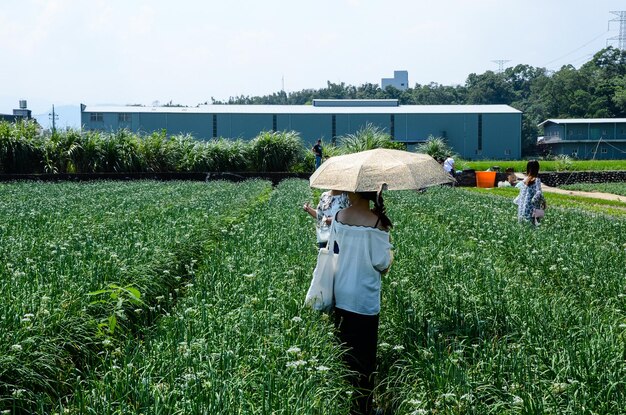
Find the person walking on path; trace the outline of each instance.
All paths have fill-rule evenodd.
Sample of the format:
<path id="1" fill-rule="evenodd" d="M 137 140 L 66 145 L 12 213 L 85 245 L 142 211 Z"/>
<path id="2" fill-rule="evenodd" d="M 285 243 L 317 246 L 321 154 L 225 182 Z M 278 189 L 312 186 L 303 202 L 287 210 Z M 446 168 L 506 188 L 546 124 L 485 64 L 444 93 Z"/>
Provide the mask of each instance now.
<path id="1" fill-rule="evenodd" d="M 536 225 L 540 222 L 534 216 L 534 211 L 541 208 L 543 197 L 541 185 L 541 181 L 538 177 L 539 169 L 539 162 L 536 160 L 531 160 L 527 163 L 526 172 L 527 177 L 523 181 L 520 187 L 520 192 L 514 201 L 518 206 L 518 222 L 528 222 Z"/>
<path id="2" fill-rule="evenodd" d="M 381 192 L 350 192 L 348 196 L 352 206 L 337 212 L 334 226 L 335 238 L 339 247 L 339 254 L 334 283 L 334 295 L 335 301 L 334 322 L 339 340 L 347 350 L 343 357 L 347 367 L 355 373 L 351 380 L 357 390 L 357 394 L 353 407 L 356 414 L 370 414 L 372 410 L 372 395 L 376 363 L 381 287 L 381 274 L 387 273 L 392 261 L 392 247 L 389 237 L 389 231 L 392 226 L 390 219 L 386 216 L 384 204 Z M 374 208 L 370 210 L 370 202 L 374 202 Z"/>
<path id="3" fill-rule="evenodd" d="M 317 170 L 320 166 L 322 162 L 323 154 L 323 150 L 321 142 L 321 139 L 318 139 L 316 144 L 312 147 L 312 151 L 315 155 L 315 170 Z"/>

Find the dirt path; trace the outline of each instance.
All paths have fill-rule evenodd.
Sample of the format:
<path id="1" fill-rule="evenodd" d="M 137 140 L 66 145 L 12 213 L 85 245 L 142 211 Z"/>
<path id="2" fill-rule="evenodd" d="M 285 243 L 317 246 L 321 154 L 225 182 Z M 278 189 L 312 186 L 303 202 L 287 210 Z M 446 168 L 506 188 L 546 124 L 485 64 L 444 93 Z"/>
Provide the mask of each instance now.
<path id="1" fill-rule="evenodd" d="M 577 191 L 561 189 L 549 186 L 542 184 L 542 191 L 570 195 L 575 196 L 579 196 L 607 200 L 618 201 L 626 204 L 626 197 L 609 193 L 595 192 Z"/>
<path id="2" fill-rule="evenodd" d="M 626 197 L 609 193 L 595 192 L 578 191 L 568 190 L 548 186 L 542 183 L 542 191 L 548 192 L 569 195 L 573 196 L 577 196 L 600 199 L 607 200 L 618 201 L 626 204 Z M 517 174 L 517 176 L 521 181 L 526 177 L 523 175 Z"/>

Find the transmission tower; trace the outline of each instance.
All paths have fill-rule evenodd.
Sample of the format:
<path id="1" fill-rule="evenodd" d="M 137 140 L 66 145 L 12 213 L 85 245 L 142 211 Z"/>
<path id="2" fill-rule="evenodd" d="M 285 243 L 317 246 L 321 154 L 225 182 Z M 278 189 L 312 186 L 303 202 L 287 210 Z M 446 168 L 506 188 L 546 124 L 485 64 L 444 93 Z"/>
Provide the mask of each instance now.
<path id="1" fill-rule="evenodd" d="M 618 48 L 622 50 L 626 50 L 626 11 L 611 11 L 610 13 L 619 16 L 609 21 L 609 27 L 611 22 L 620 22 L 619 35 L 611 38 L 607 39 L 607 43 L 610 41 L 618 41 Z"/>
<path id="2" fill-rule="evenodd" d="M 502 73 L 504 70 L 504 64 L 508 62 L 510 62 L 510 60 L 492 60 L 492 62 L 497 63 L 499 66 L 498 73 Z"/>

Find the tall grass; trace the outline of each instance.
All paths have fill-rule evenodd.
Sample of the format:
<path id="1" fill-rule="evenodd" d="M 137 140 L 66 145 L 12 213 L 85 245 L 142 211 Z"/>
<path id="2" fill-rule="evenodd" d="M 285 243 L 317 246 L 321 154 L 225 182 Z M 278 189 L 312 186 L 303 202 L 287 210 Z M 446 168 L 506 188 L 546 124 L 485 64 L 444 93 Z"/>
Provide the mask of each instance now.
<path id="1" fill-rule="evenodd" d="M 346 154 L 369 150 L 377 148 L 406 149 L 406 146 L 402 143 L 393 141 L 390 135 L 384 130 L 368 122 L 365 126 L 353 134 L 348 134 L 338 137 L 337 139 L 341 153 Z"/>
<path id="2" fill-rule="evenodd" d="M 250 142 L 250 156 L 251 166 L 254 171 L 264 172 L 271 171 L 289 171 L 290 167 L 303 157 L 304 149 L 301 140 L 297 132 L 292 131 L 288 132 L 263 132 Z"/>
<path id="3" fill-rule="evenodd" d="M 450 155 L 455 155 L 452 149 L 445 140 L 441 137 L 435 137 L 431 135 L 425 142 L 418 145 L 417 148 L 417 152 L 429 155 L 437 160 L 443 160 Z"/>
<path id="4" fill-rule="evenodd" d="M 59 130 L 51 134 L 42 134 L 34 122 L 22 122 L 14 123 L 0 122 L 0 173 L 84 173 L 117 172 L 190 172 L 227 171 L 292 171 L 304 159 L 305 149 L 297 132 L 263 132 L 251 141 L 219 139 L 200 141 L 187 134 L 168 136 L 165 131 L 142 135 L 123 130 L 108 133 L 95 131 Z"/>

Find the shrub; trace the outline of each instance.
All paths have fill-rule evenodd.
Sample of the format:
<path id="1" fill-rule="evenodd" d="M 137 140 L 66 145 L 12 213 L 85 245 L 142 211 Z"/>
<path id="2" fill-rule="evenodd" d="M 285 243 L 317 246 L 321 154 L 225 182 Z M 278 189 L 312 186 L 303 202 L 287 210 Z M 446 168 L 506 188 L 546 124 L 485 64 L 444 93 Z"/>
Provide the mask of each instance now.
<path id="1" fill-rule="evenodd" d="M 41 162 L 43 158 L 42 149 L 42 141 L 39 131 L 39 127 L 34 121 L 21 121 L 16 123 L 0 122 L 0 172 L 7 173 L 26 173 L 37 172 L 41 170 Z"/>
<path id="2" fill-rule="evenodd" d="M 261 172 L 267 172 L 290 171 L 292 166 L 302 158 L 304 149 L 303 145 L 298 133 L 294 131 L 284 131 L 280 132 L 263 132 L 250 142 L 250 160 L 252 169 Z"/>
<path id="3" fill-rule="evenodd" d="M 168 146 L 168 139 L 164 130 L 160 132 L 155 132 L 147 136 L 140 140 L 138 148 L 142 165 L 142 170 L 149 172 L 165 172 L 174 170 L 173 164 L 170 158 L 170 154 Z"/>
<path id="4" fill-rule="evenodd" d="M 405 146 L 401 143 L 394 142 L 391 138 L 391 136 L 382 129 L 368 122 L 364 127 L 359 130 L 354 134 L 348 134 L 338 138 L 340 151 L 345 154 L 369 150 L 377 148 L 405 148 Z"/>
<path id="5" fill-rule="evenodd" d="M 573 165 L 573 161 L 571 157 L 567 155 L 562 154 L 555 157 L 555 170 L 558 171 L 568 171 L 572 170 Z"/>
<path id="6" fill-rule="evenodd" d="M 207 160 L 208 166 L 207 170 L 216 172 L 223 171 L 244 171 L 248 169 L 249 165 L 249 147 L 248 143 L 241 140 L 231 140 L 223 138 L 219 138 L 208 141 L 203 144 L 203 151 Z"/>
<path id="7" fill-rule="evenodd" d="M 103 166 L 102 170 L 105 172 L 136 172 L 141 171 L 142 163 L 139 157 L 139 141 L 136 135 L 127 130 L 118 130 L 117 132 L 108 134 L 103 141 Z"/>
<path id="8" fill-rule="evenodd" d="M 427 154 L 436 159 L 445 159 L 449 155 L 454 153 L 451 148 L 446 142 L 443 138 L 430 135 L 426 141 L 418 145 L 417 152 L 420 153 Z"/>

